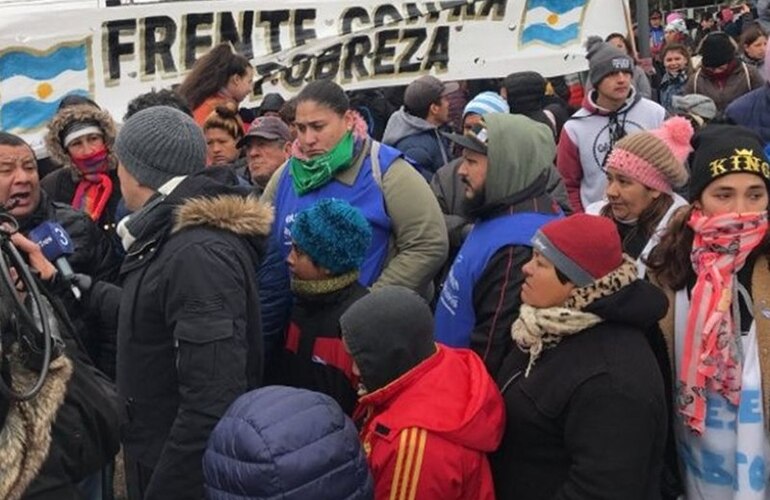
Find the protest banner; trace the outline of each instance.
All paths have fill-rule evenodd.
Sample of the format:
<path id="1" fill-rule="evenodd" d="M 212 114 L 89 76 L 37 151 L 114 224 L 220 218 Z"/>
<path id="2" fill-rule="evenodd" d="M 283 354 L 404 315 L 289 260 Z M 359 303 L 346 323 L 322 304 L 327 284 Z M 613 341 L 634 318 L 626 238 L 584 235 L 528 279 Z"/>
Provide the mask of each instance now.
<path id="1" fill-rule="evenodd" d="M 330 77 L 348 89 L 407 84 L 424 73 L 448 80 L 500 77 L 515 71 L 534 70 L 548 77 L 587 69 L 583 44 L 588 35 L 605 36 L 611 32 L 627 33 L 623 0 L 459 0 L 397 3 L 378 0 L 362 0 L 355 5 L 339 0 L 287 0 L 283 2 L 256 2 L 249 0 L 159 2 L 86 8 L 79 2 L 32 3 L 23 8 L 0 6 L 0 129 L 28 136 L 39 135 L 65 95 L 76 93 L 90 96 L 120 120 L 130 99 L 154 88 L 165 88 L 180 82 L 199 57 L 219 42 L 229 42 L 253 61 L 257 76 L 250 102 L 255 103 L 267 92 L 278 92 L 285 96 L 295 93 L 309 80 Z"/>

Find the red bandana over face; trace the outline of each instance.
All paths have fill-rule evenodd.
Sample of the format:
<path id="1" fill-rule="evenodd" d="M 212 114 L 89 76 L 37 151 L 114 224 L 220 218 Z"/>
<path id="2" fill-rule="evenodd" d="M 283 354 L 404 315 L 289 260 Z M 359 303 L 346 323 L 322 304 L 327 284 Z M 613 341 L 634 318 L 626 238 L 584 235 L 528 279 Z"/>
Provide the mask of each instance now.
<path id="1" fill-rule="evenodd" d="M 77 188 L 71 204 L 75 209 L 82 210 L 94 221 L 98 221 L 102 214 L 112 193 L 113 187 L 112 181 L 107 174 L 109 164 L 107 147 L 103 145 L 89 154 L 82 156 L 72 156 L 73 163 L 82 176 Z"/>

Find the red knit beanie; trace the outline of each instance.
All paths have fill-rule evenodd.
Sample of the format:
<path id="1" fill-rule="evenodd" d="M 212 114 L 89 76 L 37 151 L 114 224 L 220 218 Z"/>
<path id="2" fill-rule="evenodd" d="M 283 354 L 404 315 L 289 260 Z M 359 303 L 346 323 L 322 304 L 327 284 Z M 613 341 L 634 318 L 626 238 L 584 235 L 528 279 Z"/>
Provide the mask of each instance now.
<path id="1" fill-rule="evenodd" d="M 550 222 L 541 227 L 532 239 L 533 247 L 545 257 L 574 284 L 579 287 L 584 287 L 601 278 L 618 268 L 623 263 L 623 255 L 621 241 L 615 225 L 609 218 L 580 213 Z"/>

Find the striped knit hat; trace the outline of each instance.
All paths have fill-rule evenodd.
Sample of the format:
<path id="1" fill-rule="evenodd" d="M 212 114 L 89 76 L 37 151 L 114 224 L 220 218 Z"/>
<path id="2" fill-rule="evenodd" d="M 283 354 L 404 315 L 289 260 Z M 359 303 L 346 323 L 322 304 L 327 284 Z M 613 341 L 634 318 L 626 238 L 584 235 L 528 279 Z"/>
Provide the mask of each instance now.
<path id="1" fill-rule="evenodd" d="M 670 195 L 674 188 L 681 187 L 687 182 L 689 175 L 684 163 L 691 150 L 690 141 L 693 134 L 693 128 L 689 121 L 682 117 L 674 117 L 665 121 L 660 129 L 635 133 L 627 136 L 616 143 L 606 162 L 606 168 L 610 168 L 637 181 L 650 188 Z"/>
<path id="2" fill-rule="evenodd" d="M 486 91 L 479 94 L 470 101 L 466 106 L 463 112 L 463 119 L 467 115 L 473 113 L 473 114 L 484 115 L 490 113 L 509 113 L 510 109 L 508 103 L 499 95 L 491 91 Z"/>

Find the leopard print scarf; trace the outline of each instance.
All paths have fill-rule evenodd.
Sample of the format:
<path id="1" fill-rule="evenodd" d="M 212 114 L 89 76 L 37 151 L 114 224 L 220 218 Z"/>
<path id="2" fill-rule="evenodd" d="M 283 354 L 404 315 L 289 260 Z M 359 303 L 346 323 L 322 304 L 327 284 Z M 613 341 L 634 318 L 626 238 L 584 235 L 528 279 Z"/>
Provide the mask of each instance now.
<path id="1" fill-rule="evenodd" d="M 614 294 L 637 279 L 637 268 L 635 262 L 625 254 L 623 263 L 614 271 L 586 286 L 574 289 L 563 306 L 540 309 L 524 304 L 520 308 L 519 316 L 513 324 L 511 330 L 513 340 L 522 351 L 529 353 L 529 361 L 524 376 L 528 376 L 536 361 L 544 349 L 554 347 L 565 337 L 585 330 L 603 321 L 599 316 L 583 311 L 587 306 L 600 299 Z"/>

